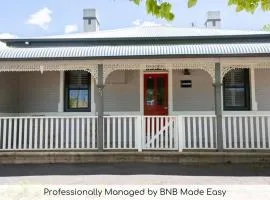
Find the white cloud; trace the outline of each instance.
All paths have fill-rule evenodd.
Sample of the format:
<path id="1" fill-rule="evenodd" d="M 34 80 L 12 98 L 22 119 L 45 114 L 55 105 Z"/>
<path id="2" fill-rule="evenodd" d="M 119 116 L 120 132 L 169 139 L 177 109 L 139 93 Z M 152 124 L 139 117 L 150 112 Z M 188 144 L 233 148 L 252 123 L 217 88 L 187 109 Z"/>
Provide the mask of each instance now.
<path id="1" fill-rule="evenodd" d="M 17 36 L 9 33 L 0 33 L 0 39 L 10 39 L 17 38 Z M 1 42 L 0 43 L 0 47 L 5 47 L 6 46 L 5 43 Z"/>
<path id="2" fill-rule="evenodd" d="M 136 21 L 135 19 L 132 23 L 133 25 L 138 26 L 139 26 L 141 22 L 138 18 Z"/>
<path id="3" fill-rule="evenodd" d="M 0 33 L 0 39 L 10 39 L 17 38 L 17 36 L 9 33 Z"/>
<path id="4" fill-rule="evenodd" d="M 144 21 L 142 22 L 141 22 L 140 26 L 161 26 L 162 24 L 157 23 L 153 21 Z"/>
<path id="5" fill-rule="evenodd" d="M 45 7 L 41 9 L 29 16 L 28 21 L 27 19 L 27 24 L 36 25 L 45 30 L 47 29 L 49 24 L 52 20 L 51 13 L 52 15 L 52 11 L 46 7 Z"/>
<path id="6" fill-rule="evenodd" d="M 165 24 L 157 23 L 153 21 L 144 21 L 137 19 L 135 20 L 131 23 L 135 26 L 170 26 L 170 24 Z"/>
<path id="7" fill-rule="evenodd" d="M 73 33 L 78 31 L 78 29 L 77 25 L 73 24 L 74 25 L 66 25 L 65 28 L 65 32 L 66 34 Z"/>

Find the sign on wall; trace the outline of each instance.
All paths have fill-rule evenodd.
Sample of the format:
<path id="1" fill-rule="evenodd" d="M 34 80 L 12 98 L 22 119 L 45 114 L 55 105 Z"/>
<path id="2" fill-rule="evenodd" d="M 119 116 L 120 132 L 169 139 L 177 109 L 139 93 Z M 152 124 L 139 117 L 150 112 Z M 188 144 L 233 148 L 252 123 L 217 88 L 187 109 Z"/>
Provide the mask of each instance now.
<path id="1" fill-rule="evenodd" d="M 191 88 L 192 86 L 192 81 L 190 80 L 181 80 L 181 87 L 184 88 Z"/>

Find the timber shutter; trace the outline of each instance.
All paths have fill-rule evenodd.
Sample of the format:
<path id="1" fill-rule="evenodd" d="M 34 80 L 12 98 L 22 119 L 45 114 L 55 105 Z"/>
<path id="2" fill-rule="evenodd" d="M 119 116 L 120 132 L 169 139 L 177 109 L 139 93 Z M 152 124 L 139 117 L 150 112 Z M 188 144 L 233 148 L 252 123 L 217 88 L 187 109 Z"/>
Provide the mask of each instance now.
<path id="1" fill-rule="evenodd" d="M 248 110 L 250 109 L 250 105 L 249 74 L 249 70 L 247 69 L 236 69 L 230 71 L 224 76 L 223 83 L 223 92 L 224 110 Z"/>
<path id="2" fill-rule="evenodd" d="M 89 82 L 89 76 L 87 72 L 77 71 L 72 71 L 68 72 L 68 77 L 67 75 L 68 83 L 69 87 L 74 88 L 82 89 L 84 88 L 88 88 Z"/>

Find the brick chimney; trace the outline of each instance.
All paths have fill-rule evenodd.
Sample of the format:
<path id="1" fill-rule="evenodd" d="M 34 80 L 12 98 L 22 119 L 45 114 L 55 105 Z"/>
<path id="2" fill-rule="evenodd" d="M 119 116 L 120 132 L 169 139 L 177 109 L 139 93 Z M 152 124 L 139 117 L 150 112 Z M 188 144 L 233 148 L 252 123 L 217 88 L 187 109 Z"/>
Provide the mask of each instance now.
<path id="1" fill-rule="evenodd" d="M 99 31 L 99 24 L 98 17 L 96 9 L 84 9 L 83 12 L 84 28 L 84 32 L 92 32 Z"/>
<path id="2" fill-rule="evenodd" d="M 221 28 L 221 22 L 220 11 L 208 11 L 206 15 L 206 20 L 205 24 L 206 28 L 215 28 L 217 29 Z"/>

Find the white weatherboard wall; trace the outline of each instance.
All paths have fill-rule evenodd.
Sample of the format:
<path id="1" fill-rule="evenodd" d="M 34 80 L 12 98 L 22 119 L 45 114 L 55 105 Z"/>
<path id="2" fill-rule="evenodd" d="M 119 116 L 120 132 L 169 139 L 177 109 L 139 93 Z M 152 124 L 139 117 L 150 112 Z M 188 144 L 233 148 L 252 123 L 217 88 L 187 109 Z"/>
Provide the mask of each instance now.
<path id="1" fill-rule="evenodd" d="M 104 111 L 107 112 L 122 112 L 135 111 L 139 112 L 140 110 L 140 72 L 139 70 L 131 71 L 119 71 L 119 70 L 111 73 L 107 78 L 106 82 L 107 82 L 104 89 Z M 100 102 L 96 102 L 97 105 Z"/>
<path id="2" fill-rule="evenodd" d="M 270 109 L 270 69 L 255 69 L 255 83 L 256 99 L 259 112 L 260 111 L 269 111 Z"/>
<path id="3" fill-rule="evenodd" d="M 42 74 L 39 72 L 5 72 L 0 74 L 0 113 L 22 113 L 45 112 L 57 112 L 58 108 L 59 96 L 59 72 L 45 72 Z"/>
<path id="4" fill-rule="evenodd" d="M 212 80 L 209 74 L 202 70 L 197 69 L 195 70 L 190 70 L 190 75 L 184 75 L 182 70 L 173 70 L 172 75 L 173 73 L 173 111 L 214 111 L 214 89 L 212 84 Z M 192 88 L 181 88 L 181 80 L 192 80 Z"/>
<path id="5" fill-rule="evenodd" d="M 59 94 L 59 83 L 60 79 L 59 76 L 59 72 L 45 72 L 42 74 L 39 72 L 21 72 L 20 75 L 20 98 L 19 96 L 20 102 L 20 112 L 58 112 Z"/>
<path id="6" fill-rule="evenodd" d="M 18 73 L 6 72 L 1 72 L 0 75 L 0 113 L 8 113 L 17 112 L 18 110 L 18 98 L 17 94 L 18 84 Z"/>

